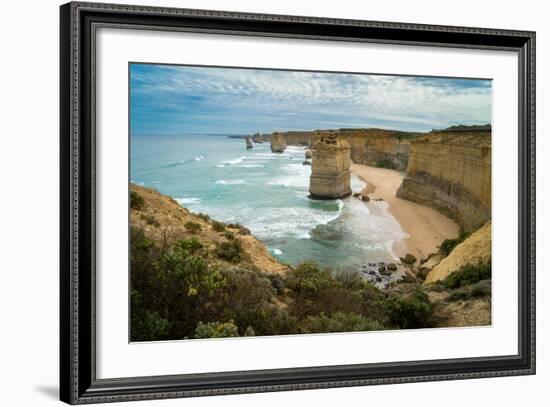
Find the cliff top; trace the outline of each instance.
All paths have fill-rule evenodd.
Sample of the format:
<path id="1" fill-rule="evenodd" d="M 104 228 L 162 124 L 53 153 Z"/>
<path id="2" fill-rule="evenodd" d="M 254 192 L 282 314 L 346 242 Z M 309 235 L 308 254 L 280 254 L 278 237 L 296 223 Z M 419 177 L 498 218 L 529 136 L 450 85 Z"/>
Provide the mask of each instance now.
<path id="1" fill-rule="evenodd" d="M 412 141 L 414 143 L 431 143 L 446 144 L 470 146 L 483 147 L 491 147 L 491 131 L 461 131 L 457 132 L 439 131 L 434 131 Z"/>
<path id="2" fill-rule="evenodd" d="M 268 273 L 278 273 L 288 271 L 287 267 L 281 264 L 271 256 L 264 245 L 249 233 L 247 229 L 237 224 L 227 224 L 210 219 L 207 215 L 195 214 L 184 208 L 171 197 L 164 195 L 153 189 L 130 184 L 131 204 L 130 222 L 132 227 L 142 230 L 148 239 L 165 246 L 179 240 L 197 238 L 207 249 L 210 254 L 208 262 L 212 265 L 223 265 L 229 267 L 244 266 L 253 267 Z M 230 244 L 238 246 L 243 255 L 236 261 L 215 255 L 221 246 Z"/>
<path id="3" fill-rule="evenodd" d="M 313 144 L 312 148 L 316 150 L 339 150 L 350 149 L 349 143 L 343 138 L 338 136 L 338 132 L 332 132 L 330 133 L 317 135 Z"/>

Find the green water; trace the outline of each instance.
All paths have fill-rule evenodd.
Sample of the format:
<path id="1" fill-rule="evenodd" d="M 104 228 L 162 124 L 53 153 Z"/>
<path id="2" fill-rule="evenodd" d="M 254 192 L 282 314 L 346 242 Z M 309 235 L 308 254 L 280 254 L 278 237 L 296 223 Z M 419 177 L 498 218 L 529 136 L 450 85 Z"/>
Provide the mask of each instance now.
<path id="1" fill-rule="evenodd" d="M 176 199 L 180 204 L 194 212 L 205 213 L 218 220 L 243 224 L 264 243 L 275 257 L 284 262 L 294 264 L 311 259 L 322 265 L 337 268 L 356 268 L 368 262 L 388 262 L 396 259 L 391 250 L 393 243 L 406 237 L 400 226 L 388 212 L 386 202 L 364 202 L 354 197 L 329 201 L 317 201 L 307 198 L 311 166 L 302 165 L 305 147 L 288 147 L 283 154 L 271 153 L 269 143 L 255 144 L 253 149 L 246 150 L 244 139 L 233 139 L 223 136 L 190 135 L 180 136 L 152 135 L 132 135 L 131 140 L 131 182 L 153 188 Z M 365 184 L 352 175 L 352 189 L 359 192 Z"/>

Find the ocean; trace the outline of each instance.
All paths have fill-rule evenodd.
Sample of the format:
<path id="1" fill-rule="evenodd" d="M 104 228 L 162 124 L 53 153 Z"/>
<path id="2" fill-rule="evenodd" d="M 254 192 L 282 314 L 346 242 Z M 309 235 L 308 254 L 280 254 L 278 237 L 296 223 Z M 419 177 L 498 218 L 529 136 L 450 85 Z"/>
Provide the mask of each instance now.
<path id="1" fill-rule="evenodd" d="M 263 242 L 275 258 L 282 262 L 294 265 L 310 260 L 335 269 L 355 269 L 367 263 L 397 261 L 392 249 L 393 243 L 408 237 L 388 211 L 386 202 L 364 202 L 354 197 L 325 201 L 316 201 L 308 198 L 309 179 L 312 167 L 303 164 L 305 147 L 290 146 L 281 154 L 271 153 L 269 143 L 255 144 L 253 149 L 246 149 L 244 139 L 229 138 L 225 136 L 197 135 L 132 135 L 130 146 L 130 181 L 139 185 L 153 188 L 173 198 L 184 207 L 196 213 L 203 212 L 222 222 L 240 223 L 250 229 L 253 235 Z M 358 193 L 366 184 L 352 175 L 352 189 Z"/>

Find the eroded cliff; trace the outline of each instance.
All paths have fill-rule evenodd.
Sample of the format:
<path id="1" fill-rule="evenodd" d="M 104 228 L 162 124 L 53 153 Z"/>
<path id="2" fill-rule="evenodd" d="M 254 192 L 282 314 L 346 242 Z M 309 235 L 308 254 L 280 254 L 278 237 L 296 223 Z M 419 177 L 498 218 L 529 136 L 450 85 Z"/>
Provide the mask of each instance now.
<path id="1" fill-rule="evenodd" d="M 315 136 L 312 146 L 313 153 L 312 164 L 312 170 L 310 178 L 310 196 L 315 199 L 334 199 L 347 197 L 351 194 L 350 177 L 351 179 L 350 166 L 350 147 L 347 141 L 335 132 L 319 134 Z"/>
<path id="2" fill-rule="evenodd" d="M 398 197 L 410 200 L 436 209 L 453 219 L 466 231 L 474 230 L 487 222 L 491 217 L 491 131 L 434 131 L 411 142 L 409 162 L 406 170 L 407 174 L 397 194 Z"/>

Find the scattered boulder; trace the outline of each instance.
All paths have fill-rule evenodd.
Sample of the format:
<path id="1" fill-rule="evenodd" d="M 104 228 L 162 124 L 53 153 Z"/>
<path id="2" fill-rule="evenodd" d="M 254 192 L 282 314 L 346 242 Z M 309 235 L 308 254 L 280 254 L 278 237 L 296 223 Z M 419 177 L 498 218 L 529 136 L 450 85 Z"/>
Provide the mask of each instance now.
<path id="1" fill-rule="evenodd" d="M 305 158 L 307 159 L 311 159 L 313 155 L 311 149 L 310 151 L 309 149 L 305 151 Z"/>
<path id="2" fill-rule="evenodd" d="M 370 200 L 370 198 L 366 195 L 361 195 L 361 200 L 365 202 L 369 202 Z"/>
<path id="3" fill-rule="evenodd" d="M 353 192 L 353 197 L 357 198 L 361 198 L 361 193 L 357 192 L 356 192 L 354 194 Z"/>
<path id="4" fill-rule="evenodd" d="M 415 256 L 409 253 L 407 253 L 405 257 L 400 257 L 401 262 L 405 264 L 411 265 L 415 263 L 417 259 L 416 258 Z"/>
<path id="5" fill-rule="evenodd" d="M 306 160 L 302 162 L 302 165 L 307 165 L 311 166 L 311 163 L 308 161 Z"/>
<path id="6" fill-rule="evenodd" d="M 388 270 L 392 271 L 396 271 L 397 269 L 397 265 L 394 263 L 388 263 L 386 266 Z"/>

